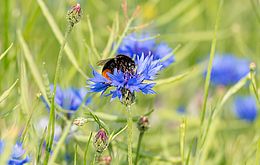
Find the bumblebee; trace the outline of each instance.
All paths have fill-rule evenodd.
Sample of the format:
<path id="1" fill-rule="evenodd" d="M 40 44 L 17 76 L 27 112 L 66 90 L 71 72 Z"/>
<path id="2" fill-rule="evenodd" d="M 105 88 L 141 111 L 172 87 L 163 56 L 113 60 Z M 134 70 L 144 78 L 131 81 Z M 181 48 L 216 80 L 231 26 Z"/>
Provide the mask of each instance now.
<path id="1" fill-rule="evenodd" d="M 134 60 L 129 57 L 125 55 L 120 54 L 113 58 L 109 58 L 104 60 L 99 61 L 97 64 L 99 66 L 103 66 L 102 71 L 102 76 L 108 79 L 110 79 L 107 73 L 113 73 L 115 69 L 122 71 L 124 73 L 128 72 L 129 73 L 133 74 L 135 70 L 136 66 Z"/>

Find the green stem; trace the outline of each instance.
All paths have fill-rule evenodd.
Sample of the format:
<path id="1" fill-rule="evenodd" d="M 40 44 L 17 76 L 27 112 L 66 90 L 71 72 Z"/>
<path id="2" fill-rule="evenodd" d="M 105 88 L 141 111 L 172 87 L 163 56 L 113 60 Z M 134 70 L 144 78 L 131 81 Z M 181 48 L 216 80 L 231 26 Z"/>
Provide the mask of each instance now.
<path id="1" fill-rule="evenodd" d="M 140 150 L 141 146 L 142 139 L 144 134 L 144 132 L 141 132 L 139 133 L 138 142 L 136 154 L 135 165 L 137 165 L 139 157 Z"/>
<path id="2" fill-rule="evenodd" d="M 131 165 L 132 165 L 132 121 L 133 123 L 132 119 L 131 108 L 130 106 L 127 106 L 127 112 L 128 116 L 127 120 L 128 130 L 127 128 L 128 132 L 128 164 Z"/>
<path id="3" fill-rule="evenodd" d="M 101 155 L 99 154 L 101 153 L 95 152 L 93 160 L 91 164 L 93 165 L 97 164 L 98 160 L 97 157 L 98 159 Z"/>
<path id="4" fill-rule="evenodd" d="M 54 101 L 56 93 L 57 83 L 60 71 L 61 62 L 63 54 L 64 48 L 66 44 L 68 36 L 71 31 L 73 27 L 69 23 L 68 28 L 65 34 L 65 38 L 62 45 L 61 46 L 59 52 L 57 61 L 55 74 L 54 77 L 54 85 L 53 92 L 51 100 L 51 105 L 49 121 L 48 128 L 48 138 L 46 150 L 46 157 L 44 161 L 44 165 L 47 165 L 48 163 L 49 158 L 52 147 L 54 137 L 55 127 L 55 103 Z"/>

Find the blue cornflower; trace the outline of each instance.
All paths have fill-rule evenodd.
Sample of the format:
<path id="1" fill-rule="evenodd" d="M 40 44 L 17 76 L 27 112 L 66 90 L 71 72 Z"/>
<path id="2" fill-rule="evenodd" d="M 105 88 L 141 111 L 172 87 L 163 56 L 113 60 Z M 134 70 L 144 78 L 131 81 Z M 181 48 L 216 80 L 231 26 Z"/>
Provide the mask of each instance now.
<path id="1" fill-rule="evenodd" d="M 152 89 L 156 83 L 150 83 L 156 76 L 156 75 L 161 69 L 163 67 L 159 60 L 153 60 L 153 55 L 145 56 L 144 53 L 141 57 L 137 56 L 136 63 L 135 62 L 136 68 L 132 73 L 128 72 L 124 72 L 120 70 L 115 69 L 113 73 L 107 73 L 109 78 L 106 78 L 93 69 L 93 75 L 94 77 L 89 79 L 90 89 L 91 92 L 100 92 L 103 94 L 108 88 L 112 88 L 107 96 L 110 95 L 112 96 L 112 100 L 116 98 L 119 98 L 121 102 L 125 104 L 129 104 L 133 103 L 135 96 L 135 92 L 141 92 L 145 94 L 152 94 L 156 93 Z"/>
<path id="2" fill-rule="evenodd" d="M 135 60 L 136 60 L 136 56 L 137 57 L 141 58 L 142 54 L 146 57 L 146 56 L 153 55 L 153 60 L 161 60 L 162 68 L 166 67 L 175 61 L 174 57 L 172 54 L 173 50 L 165 43 L 161 43 L 157 44 L 154 38 L 151 38 L 151 37 L 148 33 L 140 35 L 138 35 L 135 33 L 131 33 L 123 39 L 123 40 L 117 51 L 118 54 L 122 54 L 127 55 Z"/>
<path id="3" fill-rule="evenodd" d="M 249 61 L 245 59 L 236 57 L 230 54 L 225 54 L 221 56 L 219 55 L 216 56 L 213 62 L 213 65 L 211 75 L 211 80 L 212 84 L 216 85 L 220 85 L 227 86 L 232 85 L 238 82 L 238 81 L 249 73 L 250 69 L 249 68 Z"/>
<path id="4" fill-rule="evenodd" d="M 59 86 L 57 86 L 55 98 L 55 103 L 61 107 L 62 109 L 71 111 L 72 113 L 78 109 L 84 100 L 85 97 L 87 93 L 87 90 L 84 88 L 78 88 L 80 89 L 75 88 L 71 88 L 63 89 Z M 85 103 L 85 105 L 87 105 L 91 102 L 91 98 L 88 98 Z M 51 91 L 53 91 L 53 85 L 51 85 Z M 46 103 L 48 109 L 49 109 L 49 107 Z M 43 102 L 47 103 L 45 101 Z"/>
<path id="5" fill-rule="evenodd" d="M 30 160 L 29 156 L 25 156 L 25 150 L 23 150 L 22 145 L 21 143 L 17 142 L 14 146 L 12 152 L 12 153 L 8 161 L 8 165 L 22 165 L 30 161 Z M 0 154 L 4 152 L 4 143 L 1 139 L 0 142 Z"/>
<path id="6" fill-rule="evenodd" d="M 236 116 L 241 119 L 249 122 L 253 122 L 256 119 L 257 115 L 257 108 L 255 99 L 251 96 L 239 96 L 237 97 L 236 97 L 234 102 L 235 112 Z"/>

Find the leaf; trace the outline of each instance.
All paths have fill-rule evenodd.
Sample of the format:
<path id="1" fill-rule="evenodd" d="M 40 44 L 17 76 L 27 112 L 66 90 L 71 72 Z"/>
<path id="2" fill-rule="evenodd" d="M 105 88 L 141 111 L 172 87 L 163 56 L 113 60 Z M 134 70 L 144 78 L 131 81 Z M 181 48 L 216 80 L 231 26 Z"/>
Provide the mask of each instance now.
<path id="1" fill-rule="evenodd" d="M 89 112 L 90 114 L 99 126 L 100 128 L 104 128 L 107 133 L 110 134 L 110 132 L 107 125 L 102 121 L 100 120 L 98 116 L 93 113 L 95 112 L 92 112 L 89 108 Z"/>
<path id="2" fill-rule="evenodd" d="M 110 143 L 112 141 L 120 134 L 125 130 L 126 130 L 127 126 L 126 124 L 125 126 L 121 128 L 114 133 L 112 133 L 109 139 Z"/>

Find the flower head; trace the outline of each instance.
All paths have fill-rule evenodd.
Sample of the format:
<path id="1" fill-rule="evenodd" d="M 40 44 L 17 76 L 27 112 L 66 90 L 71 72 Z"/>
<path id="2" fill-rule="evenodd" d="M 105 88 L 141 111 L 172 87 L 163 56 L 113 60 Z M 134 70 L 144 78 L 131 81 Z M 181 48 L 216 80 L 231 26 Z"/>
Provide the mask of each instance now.
<path id="1" fill-rule="evenodd" d="M 247 75 L 247 72 L 248 74 L 250 70 L 249 67 L 249 61 L 248 61 L 245 59 L 239 58 L 229 54 L 226 54 L 221 56 L 219 55 L 216 56 L 213 62 L 213 65 L 211 74 L 211 78 L 212 84 L 216 85 L 220 85 L 227 86 L 232 85 L 236 83 L 243 77 Z"/>
<path id="2" fill-rule="evenodd" d="M 135 98 L 135 92 L 141 92 L 145 94 L 152 94 L 156 93 L 152 89 L 156 83 L 148 83 L 144 82 L 153 80 L 161 69 L 162 65 L 159 60 L 153 60 L 153 55 L 146 56 L 142 55 L 143 56 L 137 57 L 136 64 L 136 70 L 132 72 L 134 73 L 126 72 L 122 70 L 118 70 L 115 68 L 113 73 L 107 73 L 109 78 L 106 78 L 94 70 L 93 71 L 93 78 L 89 79 L 90 87 L 90 92 L 100 92 L 103 94 L 108 88 L 112 88 L 108 95 L 112 95 L 112 99 L 119 98 L 122 103 L 126 105 L 129 105 L 133 103 Z"/>
<path id="3" fill-rule="evenodd" d="M 251 96 L 238 96 L 235 100 L 234 105 L 235 103 L 235 113 L 237 117 L 241 119 L 249 122 L 253 122 L 256 119 L 257 115 L 257 108 L 255 99 Z"/>
<path id="4" fill-rule="evenodd" d="M 80 21 L 82 15 L 82 11 L 80 5 L 81 4 L 77 4 L 71 8 L 68 12 L 67 15 L 67 19 L 71 26 L 75 26 L 73 25 L 77 23 Z"/>
<path id="5" fill-rule="evenodd" d="M 165 43 L 161 43 L 157 44 L 155 40 L 156 39 L 151 39 L 150 35 L 147 33 L 148 34 L 137 35 L 136 33 L 132 33 L 124 38 L 122 42 L 117 51 L 118 54 L 123 54 L 127 55 L 132 58 L 137 59 L 137 57 L 140 58 L 143 54 L 145 58 L 146 57 L 152 55 L 153 55 L 153 60 L 161 60 L 161 63 L 164 69 L 166 67 L 175 61 L 173 54 L 172 56 L 172 52 L 173 50 Z"/>
<path id="6" fill-rule="evenodd" d="M 12 152 L 12 153 L 8 161 L 8 165 L 22 165 L 30 161 L 30 157 L 25 155 L 25 151 L 22 147 L 22 144 L 18 142 L 14 145 Z M 1 139 L 0 142 L 0 154 L 4 152 L 4 143 Z"/>
<path id="7" fill-rule="evenodd" d="M 84 100 L 87 93 L 87 90 L 84 88 L 76 89 L 78 88 L 71 88 L 63 89 L 59 86 L 57 86 L 55 98 L 55 103 L 61 107 L 62 109 L 67 110 L 69 110 L 71 114 L 72 113 L 78 110 L 79 106 L 80 107 Z M 85 105 L 87 105 L 91 102 L 91 98 L 88 98 L 85 103 Z M 53 91 L 53 85 L 51 85 L 51 91 Z M 47 108 L 50 109 L 48 105 L 46 104 Z M 46 103 L 46 101 L 44 99 L 43 101 Z"/>

